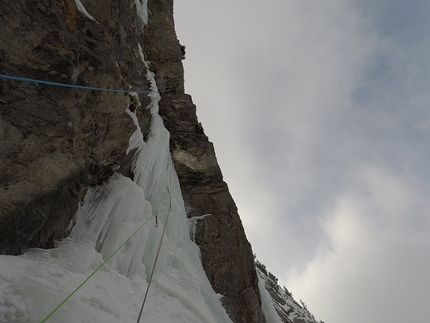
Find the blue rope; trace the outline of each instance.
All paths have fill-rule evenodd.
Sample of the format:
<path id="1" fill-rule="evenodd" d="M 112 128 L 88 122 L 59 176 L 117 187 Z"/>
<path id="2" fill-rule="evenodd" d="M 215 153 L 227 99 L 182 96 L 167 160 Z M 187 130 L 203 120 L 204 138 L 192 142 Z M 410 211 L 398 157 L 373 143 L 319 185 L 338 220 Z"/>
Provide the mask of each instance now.
<path id="1" fill-rule="evenodd" d="M 0 74 L 0 78 L 12 80 L 17 81 L 36 83 L 50 85 L 63 87 L 74 88 L 89 90 L 104 91 L 110 92 L 125 93 L 133 92 L 143 94 L 151 93 L 151 91 L 133 91 L 103 88 L 91 87 L 76 85 L 61 83 L 46 81 L 34 79 L 19 77 Z"/>

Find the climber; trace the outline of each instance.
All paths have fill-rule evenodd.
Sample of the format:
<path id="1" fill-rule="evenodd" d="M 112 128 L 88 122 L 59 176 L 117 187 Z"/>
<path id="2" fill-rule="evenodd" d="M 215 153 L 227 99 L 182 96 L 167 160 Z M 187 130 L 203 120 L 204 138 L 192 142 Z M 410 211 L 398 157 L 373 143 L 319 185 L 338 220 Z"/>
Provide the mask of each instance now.
<path id="1" fill-rule="evenodd" d="M 201 122 L 199 122 L 199 123 L 195 125 L 195 127 L 196 133 L 200 134 L 204 134 L 204 132 Z"/>

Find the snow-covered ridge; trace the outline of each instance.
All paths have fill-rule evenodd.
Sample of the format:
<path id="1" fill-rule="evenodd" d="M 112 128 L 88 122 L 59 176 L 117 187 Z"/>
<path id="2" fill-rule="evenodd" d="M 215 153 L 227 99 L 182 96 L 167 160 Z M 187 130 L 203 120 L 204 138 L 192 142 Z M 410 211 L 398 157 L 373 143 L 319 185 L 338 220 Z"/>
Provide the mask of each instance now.
<path id="1" fill-rule="evenodd" d="M 271 273 L 270 273 L 262 263 L 256 260 L 255 264 L 260 281 L 260 289 L 262 296 L 263 306 L 266 298 L 266 303 L 269 296 L 271 303 L 276 311 L 278 317 L 276 318 L 276 322 L 287 323 L 324 323 L 324 322 L 316 320 L 312 313 L 308 310 L 306 305 L 301 301 L 301 305 L 294 299 L 292 293 L 285 287 L 278 286 L 278 279 Z"/>

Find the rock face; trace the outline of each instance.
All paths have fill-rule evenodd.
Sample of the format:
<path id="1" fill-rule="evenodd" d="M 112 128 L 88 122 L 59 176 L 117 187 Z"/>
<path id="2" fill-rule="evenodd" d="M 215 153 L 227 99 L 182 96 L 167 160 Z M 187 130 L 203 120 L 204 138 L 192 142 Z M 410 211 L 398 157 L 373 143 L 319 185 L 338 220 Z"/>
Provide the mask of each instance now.
<path id="1" fill-rule="evenodd" d="M 238 323 L 267 322 L 261 310 L 261 301 L 251 247 L 247 239 L 235 204 L 223 179 L 222 174 L 217 162 L 213 146 L 205 135 L 196 129 L 198 123 L 195 106 L 190 96 L 184 93 L 183 72 L 181 61 L 183 57 L 181 46 L 176 37 L 173 21 L 173 2 L 169 0 L 150 0 L 148 4 L 149 12 L 149 19 L 146 33 L 145 50 L 151 63 L 151 69 L 155 73 L 159 89 L 175 89 L 175 91 L 165 92 L 160 103 L 160 113 L 171 136 L 171 152 L 179 179 L 188 217 L 196 219 L 196 229 L 193 240 L 200 246 L 203 267 L 215 291 L 223 295 L 223 304 L 233 321 Z"/>
<path id="2" fill-rule="evenodd" d="M 70 228 L 70 223 L 88 186 L 103 182 L 119 167 L 128 145 L 128 139 L 135 129 L 131 119 L 125 112 L 128 105 L 128 94 L 81 90 L 0 79 L 0 253 L 18 254 L 30 247 L 52 247 L 55 240 L 66 236 Z M 139 57 L 135 28 L 131 23 L 136 20 L 134 8 L 121 1 L 105 1 L 101 4 L 87 7 L 97 18 L 97 23 L 79 12 L 73 0 L 52 2 L 47 0 L 32 2 L 21 0 L 11 2 L 1 0 L 0 71 L 5 74 L 56 82 L 107 88 L 128 89 L 128 83 L 139 89 L 146 89 L 148 85 L 145 79 L 146 69 Z M 143 130 L 149 119 L 145 111 L 140 111 Z"/>
<path id="3" fill-rule="evenodd" d="M 139 90 L 148 89 L 145 66 L 139 56 L 140 43 L 156 79 L 159 90 L 164 91 L 160 103 L 160 112 L 171 135 L 171 150 L 189 217 L 196 222 L 195 241 L 200 247 L 203 267 L 215 291 L 223 295 L 224 306 L 235 323 L 265 323 L 251 247 L 246 238 L 236 207 L 217 163 L 213 146 L 204 134 L 196 128 L 197 122 L 196 109 L 189 95 L 184 94 L 183 51 L 174 29 L 172 0 L 148 0 L 148 24 L 144 25 L 140 1 L 130 0 L 81 1 L 88 13 L 77 8 L 78 1 L 70 0 L 29 2 L 25 0 L 10 1 L 0 0 L 2 7 L 0 14 L 0 69 L 2 74 L 94 87 L 129 90 L 130 85 Z M 127 94 L 64 88 L 0 79 L 0 253 L 20 254 L 30 247 L 52 248 L 54 241 L 67 235 L 79 204 L 89 186 L 103 183 L 115 170 L 131 177 L 130 168 L 132 154 L 125 156 L 128 140 L 134 129 L 132 119 L 124 112 L 131 103 Z M 149 115 L 143 108 L 136 111 L 142 130 L 149 127 Z M 141 94 L 142 107 L 150 100 Z"/>
<path id="4" fill-rule="evenodd" d="M 196 108 L 191 101 L 191 97 L 185 94 L 165 94 L 160 105 L 160 111 L 166 126 L 171 131 L 171 145 L 172 155 L 179 179 L 188 217 L 194 219 L 196 223 L 196 229 L 194 233 L 194 240 L 200 248 L 203 267 L 215 291 L 223 295 L 223 304 L 233 321 L 242 323 L 255 322 L 262 323 L 266 321 L 261 311 L 261 301 L 251 247 L 246 238 L 235 204 L 223 179 L 222 174 L 216 160 L 213 146 L 205 135 L 196 132 L 197 119 L 195 113 Z"/>

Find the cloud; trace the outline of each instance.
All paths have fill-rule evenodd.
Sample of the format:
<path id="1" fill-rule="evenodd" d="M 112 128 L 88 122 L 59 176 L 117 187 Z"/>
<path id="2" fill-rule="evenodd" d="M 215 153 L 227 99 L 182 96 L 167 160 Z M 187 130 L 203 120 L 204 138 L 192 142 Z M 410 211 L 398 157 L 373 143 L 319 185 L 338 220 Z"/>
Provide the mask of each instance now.
<path id="1" fill-rule="evenodd" d="M 342 172 L 348 169 L 350 161 L 366 151 L 367 145 L 346 123 L 351 116 L 353 103 L 351 96 L 358 83 L 365 77 L 364 71 L 379 50 L 379 39 L 360 18 L 360 13 L 347 9 L 344 3 L 336 1 L 331 4 L 294 2 L 289 4 L 285 10 L 276 10 L 270 17 L 265 19 L 266 23 L 247 35 L 251 38 L 243 46 L 244 58 L 236 63 L 232 78 L 236 80 L 235 93 L 242 96 L 243 106 L 230 108 L 242 110 L 240 135 L 242 139 L 240 150 L 248 156 L 256 174 L 256 180 L 274 200 L 273 212 L 264 212 L 257 215 L 260 221 L 251 226 L 247 225 L 247 214 L 242 216 L 252 241 L 257 241 L 257 255 L 263 254 L 263 261 L 289 246 L 290 252 L 281 263 L 283 267 L 303 266 L 317 245 L 324 239 L 321 227 L 316 218 L 327 199 L 339 188 Z M 258 246 L 268 239 L 266 233 L 260 230 L 260 225 L 267 221 L 268 213 L 273 220 L 272 235 L 277 237 L 276 242 L 272 240 L 271 253 Z"/>
<path id="2" fill-rule="evenodd" d="M 192 94 L 207 133 L 214 143 L 220 165 L 237 205 L 249 239 L 258 258 L 294 293 L 304 300 L 317 317 L 331 323 L 354 322 L 361 318 L 361 322 L 387 322 L 390 311 L 407 322 L 406 315 L 389 307 L 402 306 L 415 322 L 429 314 L 421 304 L 429 296 L 423 286 L 428 286 L 424 269 L 429 268 L 427 252 L 429 247 L 426 197 L 430 191 L 429 151 L 430 112 L 428 108 L 430 80 L 428 1 L 406 2 L 399 0 L 358 1 L 354 0 L 306 1 L 229 2 L 223 1 L 204 3 L 198 0 L 183 0 L 182 16 L 190 16 L 186 28 L 177 24 L 179 37 L 187 47 L 185 66 L 187 92 Z M 400 292 L 412 295 L 407 300 Z"/>
<path id="3" fill-rule="evenodd" d="M 425 303 L 430 297 L 430 279 L 428 275 L 430 259 L 427 255 L 430 247 L 428 210 L 430 206 L 426 194 L 418 191 L 407 176 L 389 173 L 385 169 L 370 165 L 364 165 L 353 177 L 356 185 L 337 197 L 332 207 L 327 210 L 323 221 L 325 230 L 330 238 L 330 245 L 320 246 L 317 257 L 309 263 L 305 271 L 297 272 L 290 277 L 288 285 L 295 295 L 305 300 L 311 310 L 319 319 L 333 323 L 348 322 L 352 323 L 365 322 L 371 323 L 386 322 L 425 321 L 430 314 L 430 310 Z"/>

